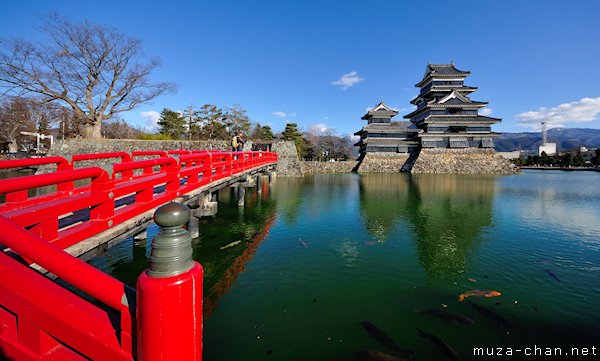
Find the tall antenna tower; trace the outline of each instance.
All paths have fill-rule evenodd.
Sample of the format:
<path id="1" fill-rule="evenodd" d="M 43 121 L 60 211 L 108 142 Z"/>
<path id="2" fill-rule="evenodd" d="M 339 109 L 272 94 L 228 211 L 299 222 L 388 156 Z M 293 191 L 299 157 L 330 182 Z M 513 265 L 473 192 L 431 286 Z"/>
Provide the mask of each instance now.
<path id="1" fill-rule="evenodd" d="M 545 146 L 547 145 L 547 129 L 546 122 L 541 122 L 542 126 L 542 145 Z"/>

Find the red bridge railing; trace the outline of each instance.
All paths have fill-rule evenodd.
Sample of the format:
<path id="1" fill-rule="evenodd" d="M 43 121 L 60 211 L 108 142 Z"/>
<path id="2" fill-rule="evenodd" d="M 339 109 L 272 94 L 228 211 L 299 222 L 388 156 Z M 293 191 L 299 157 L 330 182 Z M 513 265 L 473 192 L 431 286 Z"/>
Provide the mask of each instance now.
<path id="1" fill-rule="evenodd" d="M 168 156 L 165 151 L 153 151 L 133 152 L 131 156 L 125 152 L 75 155 L 70 164 L 62 157 L 54 157 L 31 160 L 0 161 L 0 168 L 12 168 L 35 164 L 57 164 L 57 172 L 0 180 L 0 194 L 5 195 L 5 203 L 0 205 L 0 214 L 58 247 L 66 248 L 193 190 L 213 181 L 268 164 L 277 163 L 277 154 L 268 152 L 249 152 L 195 151 L 177 150 L 179 160 Z M 121 158 L 121 162 L 113 164 L 111 174 L 98 167 L 74 169 L 75 161 Z M 43 186 L 56 186 L 56 192 L 29 198 L 29 191 Z M 158 158 L 132 161 L 136 156 L 158 155 Z M 88 185 L 73 187 L 74 181 L 88 181 Z"/>
<path id="2" fill-rule="evenodd" d="M 122 283 L 63 251 L 67 247 L 185 194 L 215 181 L 277 162 L 277 154 L 268 152 L 232 152 L 189 150 L 126 153 L 122 152 L 74 155 L 70 163 L 62 157 L 54 157 L 7 161 L 0 161 L 0 169 L 45 165 L 56 165 L 56 171 L 52 173 L 0 180 L 0 195 L 4 195 L 5 201 L 0 207 L 0 245 L 10 249 L 10 253 L 0 252 L 0 359 L 6 358 L 17 360 L 78 360 L 84 358 L 99 360 L 131 360 L 136 358 L 135 335 L 135 291 Z M 91 302 L 68 290 L 25 265 L 29 263 L 36 263 L 76 289 L 96 301 Z M 113 158 L 119 161 L 111 165 L 111 172 L 97 166 L 77 169 L 78 162 Z M 30 196 L 30 191 L 45 186 L 53 186 L 55 191 L 42 195 Z M 159 156 L 151 159 L 133 160 L 138 156 Z"/>

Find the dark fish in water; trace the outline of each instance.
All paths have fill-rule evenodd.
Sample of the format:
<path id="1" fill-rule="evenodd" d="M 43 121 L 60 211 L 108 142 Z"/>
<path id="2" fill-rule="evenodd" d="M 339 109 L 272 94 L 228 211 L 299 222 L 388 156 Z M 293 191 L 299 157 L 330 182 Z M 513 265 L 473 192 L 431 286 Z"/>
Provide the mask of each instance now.
<path id="1" fill-rule="evenodd" d="M 308 248 L 308 244 L 305 242 L 304 242 L 300 237 L 298 241 L 304 248 Z"/>
<path id="2" fill-rule="evenodd" d="M 385 332 L 371 322 L 366 320 L 359 321 L 363 327 L 376 339 L 384 345 L 390 349 L 395 351 L 403 357 L 409 357 L 412 355 L 412 351 L 405 349 L 400 348 L 396 342 Z"/>
<path id="3" fill-rule="evenodd" d="M 472 307 L 480 314 L 484 317 L 503 325 L 507 328 L 510 328 L 510 325 L 506 319 L 494 312 L 488 309 L 469 300 L 467 301 L 471 307 Z"/>
<path id="4" fill-rule="evenodd" d="M 456 314 L 442 310 L 430 309 L 425 310 L 417 310 L 416 312 L 423 314 L 427 314 L 435 317 L 455 323 L 467 325 L 472 325 L 476 322 L 465 316 L 458 314 Z"/>
<path id="5" fill-rule="evenodd" d="M 556 282 L 560 282 L 560 281 L 556 274 L 550 270 L 548 269 L 545 270 L 545 271 L 548 275 L 556 280 Z"/>
<path id="6" fill-rule="evenodd" d="M 367 350 L 356 351 L 355 356 L 358 360 L 367 361 L 405 361 L 406 359 L 401 358 L 381 352 L 373 350 L 365 349 Z"/>
<path id="7" fill-rule="evenodd" d="M 361 320 L 360 322 L 363 327 L 376 339 L 391 350 L 398 351 L 401 349 L 396 342 L 385 332 L 375 325 L 369 321 L 365 320 Z"/>
<path id="8" fill-rule="evenodd" d="M 432 343 L 436 345 L 441 351 L 453 360 L 458 360 L 460 359 L 458 353 L 455 351 L 447 344 L 436 336 L 431 334 L 429 334 L 423 331 L 418 328 L 414 328 L 419 332 L 419 336 L 422 337 L 429 339 Z"/>

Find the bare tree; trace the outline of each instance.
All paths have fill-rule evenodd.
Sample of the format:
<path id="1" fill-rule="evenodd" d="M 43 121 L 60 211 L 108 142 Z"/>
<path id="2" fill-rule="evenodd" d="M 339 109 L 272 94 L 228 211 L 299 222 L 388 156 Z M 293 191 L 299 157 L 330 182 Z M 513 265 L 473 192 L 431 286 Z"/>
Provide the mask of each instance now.
<path id="1" fill-rule="evenodd" d="M 105 138 L 114 139 L 138 139 L 141 133 L 141 131 L 130 126 L 121 118 L 106 120 L 102 125 L 102 133 Z"/>
<path id="2" fill-rule="evenodd" d="M 228 129 L 228 136 L 232 137 L 240 132 L 247 132 L 250 128 L 250 120 L 245 110 L 240 104 L 236 104 L 226 109 L 225 116 L 225 120 L 226 129 Z"/>
<path id="3" fill-rule="evenodd" d="M 3 129 L 0 133 L 0 140 L 2 143 L 2 147 L 13 153 L 18 151 L 18 140 L 22 138 L 20 132 L 25 131 L 31 132 L 36 130 L 36 125 L 29 107 L 27 101 L 23 99 L 15 97 L 5 101 L 4 103 L 0 105 L 0 129 Z"/>
<path id="4" fill-rule="evenodd" d="M 28 93 L 40 94 L 48 101 L 59 101 L 71 108 L 78 119 L 85 120 L 85 138 L 101 138 L 101 127 L 102 121 L 109 119 L 121 112 L 128 111 L 176 88 L 173 84 L 164 82 L 158 83 L 150 83 L 149 74 L 160 64 L 156 59 L 145 61 L 140 40 L 126 36 L 113 28 L 88 22 L 75 23 L 56 15 L 46 18 L 41 30 L 48 38 L 46 42 L 32 42 L 22 39 L 0 40 L 0 85 L 6 94 L 22 95 Z"/>

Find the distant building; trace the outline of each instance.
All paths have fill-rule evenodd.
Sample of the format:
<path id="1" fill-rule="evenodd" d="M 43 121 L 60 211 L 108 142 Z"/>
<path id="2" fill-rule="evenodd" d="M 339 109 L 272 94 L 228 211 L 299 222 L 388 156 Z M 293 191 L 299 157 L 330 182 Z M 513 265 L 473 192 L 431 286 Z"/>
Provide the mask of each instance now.
<path id="1" fill-rule="evenodd" d="M 478 115 L 478 110 L 484 108 L 489 103 L 470 100 L 468 95 L 478 89 L 464 84 L 464 80 L 471 72 L 457 69 L 454 64 L 428 64 L 423 79 L 414 86 L 420 87 L 420 94 L 410 102 L 418 108 L 403 118 L 409 118 L 414 125 L 422 131 L 418 135 L 422 148 L 494 148 L 493 138 L 501 135 L 490 130 L 492 125 L 501 122 L 501 119 Z"/>
<path id="2" fill-rule="evenodd" d="M 589 148 L 582 146 L 572 150 L 568 151 L 560 152 L 560 155 L 569 154 L 574 157 L 579 153 L 586 162 L 591 162 L 594 157 L 595 157 L 597 148 Z"/>
<path id="3" fill-rule="evenodd" d="M 544 145 L 542 145 L 538 147 L 538 155 L 541 156 L 543 152 L 544 153 L 549 156 L 552 156 L 557 154 L 557 152 L 556 143 L 547 143 Z"/>
<path id="4" fill-rule="evenodd" d="M 557 151 L 556 143 L 549 143 L 547 140 L 547 129 L 546 122 L 542 122 L 542 142 L 541 146 L 538 147 L 538 156 L 541 156 L 543 152 L 544 153 L 549 156 L 552 156 L 558 154 Z"/>
<path id="5" fill-rule="evenodd" d="M 360 140 L 354 145 L 359 147 L 359 154 L 361 155 L 367 152 L 380 152 L 409 153 L 419 148 L 419 140 L 417 136 L 419 129 L 407 121 L 392 122 L 392 118 L 399 113 L 381 102 L 366 113 L 361 119 L 367 120 L 368 125 L 353 134 L 360 136 Z"/>

